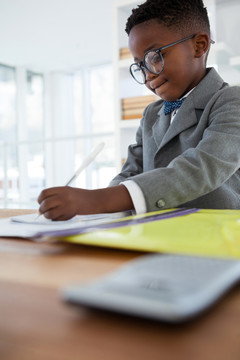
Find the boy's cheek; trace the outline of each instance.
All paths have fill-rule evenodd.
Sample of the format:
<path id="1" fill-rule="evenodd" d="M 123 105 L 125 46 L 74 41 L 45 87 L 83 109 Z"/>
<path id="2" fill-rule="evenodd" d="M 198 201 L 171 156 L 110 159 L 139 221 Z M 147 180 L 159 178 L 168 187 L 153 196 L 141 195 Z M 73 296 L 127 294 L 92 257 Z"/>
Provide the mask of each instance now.
<path id="1" fill-rule="evenodd" d="M 147 82 L 145 85 L 151 92 L 155 93 L 155 92 L 150 86 Z"/>

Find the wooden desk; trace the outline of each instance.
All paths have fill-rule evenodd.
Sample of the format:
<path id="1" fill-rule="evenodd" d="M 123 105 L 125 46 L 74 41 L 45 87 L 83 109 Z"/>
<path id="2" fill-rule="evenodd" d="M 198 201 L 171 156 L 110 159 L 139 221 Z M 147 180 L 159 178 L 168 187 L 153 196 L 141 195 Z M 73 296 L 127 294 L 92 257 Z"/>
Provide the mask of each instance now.
<path id="1" fill-rule="evenodd" d="M 138 253 L 58 243 L 52 244 L 39 244 L 25 240 L 1 238 L 0 243 L 0 360 L 7 360 L 108 360 L 153 360 L 157 359 L 170 360 L 216 360 L 240 360 L 240 287 L 235 289 L 207 314 L 192 322 L 177 326 L 97 312 L 92 312 L 82 309 L 76 310 L 63 303 L 59 296 L 59 289 L 66 284 L 91 280 L 109 272 L 125 262 L 141 255 Z M 28 211 L 0 210 L 0 217 L 5 217 L 27 212 Z"/>

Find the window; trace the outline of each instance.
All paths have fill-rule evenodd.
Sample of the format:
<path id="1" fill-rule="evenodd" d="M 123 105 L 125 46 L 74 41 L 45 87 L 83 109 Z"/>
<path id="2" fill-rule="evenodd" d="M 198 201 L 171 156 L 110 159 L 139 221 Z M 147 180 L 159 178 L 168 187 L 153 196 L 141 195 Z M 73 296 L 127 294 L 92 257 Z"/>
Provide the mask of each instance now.
<path id="1" fill-rule="evenodd" d="M 7 200 L 12 200 L 18 196 L 18 176 L 19 176 L 17 168 L 17 154 L 15 145 L 17 131 L 16 118 L 16 78 L 15 69 L 12 67 L 0 65 L 0 99 L 1 97 L 0 106 L 0 200 L 2 204 L 6 204 Z"/>
<path id="2" fill-rule="evenodd" d="M 0 106 L 1 132 L 0 193 L 3 207 L 15 207 L 34 208 L 38 207 L 36 199 L 41 190 L 45 187 L 65 185 L 83 160 L 98 143 L 105 142 L 104 149 L 97 158 L 78 178 L 73 186 L 89 188 L 106 187 L 111 179 L 115 175 L 114 156 L 114 127 L 113 102 L 112 65 L 101 65 L 80 71 L 73 74 L 50 74 L 44 75 L 27 70 L 1 66 L 0 71 L 0 94 L 3 100 Z"/>
<path id="3" fill-rule="evenodd" d="M 31 72 L 32 71 L 26 71 L 26 130 L 25 128 L 26 136 L 26 140 L 29 140 L 29 143 L 25 145 L 19 145 L 19 154 L 25 153 L 23 161 L 27 163 L 27 182 L 28 186 L 26 190 L 28 194 L 27 197 L 29 202 L 35 202 L 39 193 L 39 189 L 43 188 L 45 184 L 44 153 L 44 147 L 42 142 L 44 131 L 44 82 L 43 75 Z M 23 180 L 26 184 L 26 176 L 22 176 L 25 178 Z"/>
<path id="4" fill-rule="evenodd" d="M 103 65 L 101 66 L 96 66 L 88 70 L 87 78 L 87 82 L 89 85 L 89 101 L 87 103 L 89 107 L 87 112 L 89 117 L 86 128 L 92 135 L 89 139 L 88 144 L 86 144 L 88 151 L 99 143 L 104 141 L 105 145 L 104 150 L 99 155 L 93 163 L 87 170 L 88 184 L 91 188 L 106 187 L 116 173 L 114 158 L 115 149 L 114 144 L 114 107 L 113 84 L 113 70 L 111 65 Z"/>

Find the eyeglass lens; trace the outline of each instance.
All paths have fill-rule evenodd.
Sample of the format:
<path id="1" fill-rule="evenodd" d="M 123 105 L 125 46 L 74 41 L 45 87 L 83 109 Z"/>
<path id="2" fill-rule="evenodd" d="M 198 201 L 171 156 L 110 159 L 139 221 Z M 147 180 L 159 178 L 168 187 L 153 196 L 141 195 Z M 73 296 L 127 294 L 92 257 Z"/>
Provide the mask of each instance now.
<path id="1" fill-rule="evenodd" d="M 136 64 L 132 64 L 130 70 L 133 77 L 139 84 L 145 84 L 146 80 L 146 78 L 144 68 L 142 68 L 138 65 Z"/>
<path id="2" fill-rule="evenodd" d="M 158 53 L 154 51 L 149 51 L 145 56 L 145 64 L 148 70 L 153 73 L 156 74 L 162 73 L 161 72 L 163 68 L 163 60 L 162 56 L 160 52 Z"/>
<path id="3" fill-rule="evenodd" d="M 161 53 L 159 53 L 155 51 L 150 51 L 145 55 L 144 62 L 145 66 L 147 70 L 154 74 L 159 74 L 162 72 L 163 68 L 163 59 Z M 146 82 L 146 75 L 143 67 L 141 67 L 137 64 L 133 64 L 131 67 L 131 73 L 134 78 L 138 83 L 143 84 Z"/>

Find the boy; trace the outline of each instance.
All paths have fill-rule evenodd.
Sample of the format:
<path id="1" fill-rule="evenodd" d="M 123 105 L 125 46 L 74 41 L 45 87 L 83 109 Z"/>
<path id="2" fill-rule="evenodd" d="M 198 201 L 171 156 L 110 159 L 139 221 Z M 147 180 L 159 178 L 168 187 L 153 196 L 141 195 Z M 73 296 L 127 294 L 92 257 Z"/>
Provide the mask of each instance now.
<path id="1" fill-rule="evenodd" d="M 210 44 L 210 27 L 206 9 L 201 0 L 149 0 L 134 9 L 126 24 L 126 30 L 129 36 L 129 47 L 135 62 L 130 68 L 130 72 L 136 81 L 146 86 L 162 99 L 150 105 L 145 110 L 136 137 L 136 144 L 130 146 L 127 160 L 120 174 L 113 179 L 107 189 L 89 190 L 67 187 L 57 187 L 43 190 L 38 199 L 40 206 L 39 211 L 47 217 L 56 220 L 68 219 L 77 214 L 121 211 L 134 208 L 137 213 L 177 207 L 220 208 L 240 209 L 240 87 L 228 87 L 213 68 L 205 68 Z"/>

